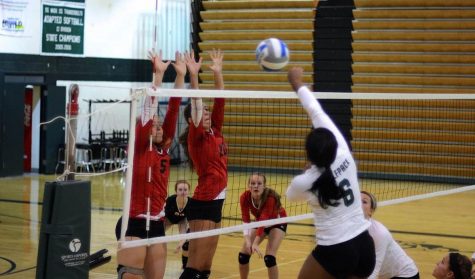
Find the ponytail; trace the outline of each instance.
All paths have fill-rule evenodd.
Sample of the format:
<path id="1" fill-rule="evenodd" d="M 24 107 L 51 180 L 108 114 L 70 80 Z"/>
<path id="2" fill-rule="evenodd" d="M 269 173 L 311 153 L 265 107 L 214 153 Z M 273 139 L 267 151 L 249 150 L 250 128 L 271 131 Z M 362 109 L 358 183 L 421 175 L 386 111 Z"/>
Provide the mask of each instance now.
<path id="1" fill-rule="evenodd" d="M 343 197 L 343 194 L 341 188 L 339 188 L 333 176 L 330 168 L 325 168 L 325 170 L 319 178 L 315 181 L 313 183 L 310 191 L 317 196 L 320 206 L 325 209 L 329 206 L 338 206 L 339 204 L 338 200 Z"/>
<path id="2" fill-rule="evenodd" d="M 315 128 L 307 136 L 305 144 L 308 160 L 319 168 L 324 168 L 324 171 L 318 179 L 314 181 L 310 190 L 313 194 L 317 195 L 320 206 L 325 209 L 329 206 L 338 206 L 340 203 L 336 201 L 343 197 L 343 193 L 342 189 L 338 187 L 332 173 L 330 166 L 335 161 L 338 144 L 334 135 L 331 131 L 325 128 Z"/>

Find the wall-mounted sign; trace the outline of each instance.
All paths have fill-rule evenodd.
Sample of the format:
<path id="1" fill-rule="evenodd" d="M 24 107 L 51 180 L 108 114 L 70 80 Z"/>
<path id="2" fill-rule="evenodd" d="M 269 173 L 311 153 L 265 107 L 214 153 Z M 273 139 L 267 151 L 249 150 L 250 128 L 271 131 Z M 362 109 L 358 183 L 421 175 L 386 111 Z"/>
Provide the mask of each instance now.
<path id="1" fill-rule="evenodd" d="M 44 0 L 42 4 L 42 19 L 43 23 L 42 40 L 42 53 L 52 55 L 63 55 L 80 56 L 84 55 L 84 35 L 85 13 L 85 0 L 80 0 L 58 1 Z"/>

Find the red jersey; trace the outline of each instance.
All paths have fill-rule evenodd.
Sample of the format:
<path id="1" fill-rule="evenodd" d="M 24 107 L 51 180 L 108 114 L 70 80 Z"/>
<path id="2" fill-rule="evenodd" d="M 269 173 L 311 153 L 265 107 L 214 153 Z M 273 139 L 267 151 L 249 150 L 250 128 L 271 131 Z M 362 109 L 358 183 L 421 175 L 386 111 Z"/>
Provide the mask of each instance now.
<path id="1" fill-rule="evenodd" d="M 211 131 L 207 132 L 203 127 L 202 119 L 197 127 L 190 123 L 188 138 L 188 148 L 191 159 L 198 175 L 198 184 L 195 189 L 193 198 L 198 200 L 207 201 L 213 200 L 227 187 L 227 146 L 221 131 L 224 120 L 224 110 L 225 100 L 222 98 L 215 98 L 211 119 Z"/>
<path id="2" fill-rule="evenodd" d="M 255 217 L 255 221 L 261 221 L 265 220 L 274 219 L 287 216 L 285 210 L 282 206 L 279 208 L 276 207 L 276 199 L 273 195 L 269 195 L 266 201 L 261 205 L 259 209 L 254 206 L 252 200 L 251 191 L 247 190 L 240 197 L 240 202 L 242 217 L 242 221 L 245 223 L 251 223 L 250 213 Z M 263 235 L 264 231 L 264 227 L 259 227 L 257 230 L 256 235 L 259 236 Z"/>
<path id="3" fill-rule="evenodd" d="M 130 217 L 136 217 L 142 214 L 147 214 L 148 197 L 150 200 L 150 216 L 158 216 L 163 209 L 167 197 L 168 181 L 170 170 L 170 158 L 168 153 L 168 149 L 175 134 L 176 126 L 181 98 L 170 98 L 166 115 L 162 125 L 163 133 L 163 140 L 167 145 L 160 148 L 153 144 L 150 150 L 150 133 L 153 123 L 153 119 L 148 120 L 143 126 L 140 118 L 136 124 L 136 131 L 134 163 L 134 169 L 132 179 L 132 188 L 130 210 Z"/>

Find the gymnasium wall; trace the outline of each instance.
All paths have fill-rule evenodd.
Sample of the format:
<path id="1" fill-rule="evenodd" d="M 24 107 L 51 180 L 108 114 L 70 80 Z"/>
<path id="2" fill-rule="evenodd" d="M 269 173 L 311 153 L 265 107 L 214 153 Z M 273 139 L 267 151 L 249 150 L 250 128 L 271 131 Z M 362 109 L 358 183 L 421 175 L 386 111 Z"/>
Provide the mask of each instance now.
<path id="1" fill-rule="evenodd" d="M 88 0 L 86 4 L 84 32 L 84 57 L 116 58 L 123 59 L 146 59 L 147 50 L 152 47 L 154 34 L 155 1 L 141 0 L 134 1 L 120 0 Z M 157 48 L 164 48 L 164 59 L 173 59 L 175 50 L 185 51 L 185 46 L 189 46 L 189 17 L 183 15 L 190 13 L 190 0 L 167 0 L 158 2 L 157 11 Z M 0 35 L 0 53 L 41 55 L 42 26 L 41 9 L 41 1 L 29 1 L 29 17 L 27 23 L 27 33 L 23 36 L 10 36 Z"/>
<path id="2" fill-rule="evenodd" d="M 41 88 L 41 122 L 47 121 L 58 115 L 65 115 L 65 88 L 56 87 L 57 80 L 111 81 L 130 82 L 146 82 L 151 80 L 151 69 L 146 52 L 153 47 L 155 23 L 155 1 L 140 0 L 136 1 L 116 0 L 91 0 L 86 2 L 84 37 L 84 57 L 53 56 L 41 55 L 41 1 L 29 1 L 32 16 L 28 18 L 30 29 L 26 37 L 17 37 L 0 35 L 0 91 L 9 94 L 24 94 L 23 89 L 28 83 Z M 189 48 L 189 13 L 190 7 L 189 0 L 158 1 L 156 49 L 164 49 L 164 59 L 174 59 L 175 50 L 184 51 Z M 64 124 L 55 123 L 42 130 L 39 137 L 33 140 L 33 145 L 40 146 L 31 152 L 40 159 L 39 169 L 40 173 L 53 173 L 57 158 L 58 145 L 64 142 Z M 21 166 L 12 166 L 12 158 L 24 157 L 20 145 L 16 149 L 6 146 L 6 142 L 23 142 L 23 133 L 0 129 L 0 176 L 18 175 L 22 173 Z M 12 98 L 3 94 L 0 98 L 0 127 L 21 125 L 22 121 L 19 114 L 18 119 L 5 115 L 7 106 L 24 110 L 20 98 L 14 98 L 15 103 L 9 102 Z M 170 67 L 171 71 L 167 71 L 163 81 L 173 81 L 175 73 Z"/>

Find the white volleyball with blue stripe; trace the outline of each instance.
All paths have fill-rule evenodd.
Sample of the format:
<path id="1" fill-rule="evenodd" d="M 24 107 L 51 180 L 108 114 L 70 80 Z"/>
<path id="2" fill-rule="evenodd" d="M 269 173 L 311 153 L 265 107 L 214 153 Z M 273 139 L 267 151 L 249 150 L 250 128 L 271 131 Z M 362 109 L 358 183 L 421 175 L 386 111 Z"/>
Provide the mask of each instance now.
<path id="1" fill-rule="evenodd" d="M 270 38 L 260 42 L 256 49 L 256 60 L 263 70 L 270 71 L 277 71 L 283 68 L 288 64 L 290 55 L 287 45 L 281 40 L 276 38 Z"/>

